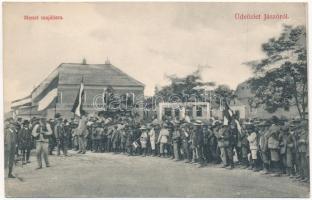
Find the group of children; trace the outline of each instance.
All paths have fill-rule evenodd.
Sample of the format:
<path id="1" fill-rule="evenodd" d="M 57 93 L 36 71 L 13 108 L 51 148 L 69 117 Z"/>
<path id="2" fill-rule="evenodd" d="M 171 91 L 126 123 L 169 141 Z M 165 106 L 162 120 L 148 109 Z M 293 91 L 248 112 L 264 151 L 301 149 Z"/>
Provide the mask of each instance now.
<path id="1" fill-rule="evenodd" d="M 308 125 L 307 120 L 282 120 L 274 116 L 268 120 L 244 120 L 239 121 L 234 119 L 227 122 L 216 120 L 203 121 L 195 120 L 190 121 L 167 118 L 162 120 L 161 122 L 156 119 L 148 123 L 135 121 L 130 117 L 117 116 L 109 118 L 97 117 L 88 117 L 87 124 L 86 145 L 86 149 L 95 152 L 108 152 L 128 154 L 130 156 L 157 156 L 195 164 L 199 167 L 203 167 L 209 163 L 222 164 L 221 167 L 228 169 L 232 169 L 235 167 L 246 168 L 256 171 L 263 171 L 263 174 L 270 174 L 273 176 L 279 176 L 283 174 L 300 181 L 305 182 L 309 182 L 309 152 Z M 56 119 L 49 121 L 54 132 L 49 142 L 49 148 L 51 155 L 56 146 L 57 154 L 59 156 L 62 149 L 66 156 L 68 149 L 78 150 L 79 146 L 77 131 L 78 123 L 74 118 L 69 121 L 58 116 Z M 20 125 L 18 136 L 18 145 L 19 151 L 23 156 L 23 163 L 29 162 L 30 149 L 33 147 L 31 136 L 31 124 L 28 120 L 24 120 Z"/>

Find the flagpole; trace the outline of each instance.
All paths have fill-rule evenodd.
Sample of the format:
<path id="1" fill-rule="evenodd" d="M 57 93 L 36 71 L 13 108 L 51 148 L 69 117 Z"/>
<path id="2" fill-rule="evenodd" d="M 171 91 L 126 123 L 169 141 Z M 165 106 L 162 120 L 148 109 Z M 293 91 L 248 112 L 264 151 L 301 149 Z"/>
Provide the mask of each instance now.
<path id="1" fill-rule="evenodd" d="M 103 106 L 103 112 L 105 109 L 105 88 L 103 88 L 103 94 L 102 98 L 103 96 L 103 102 L 102 100 Z"/>
<path id="2" fill-rule="evenodd" d="M 54 119 L 56 115 L 56 105 L 58 101 L 58 96 L 57 96 L 54 108 Z"/>
<path id="3" fill-rule="evenodd" d="M 222 111 L 221 105 L 222 103 L 221 96 L 219 99 L 219 110 Z"/>
<path id="4" fill-rule="evenodd" d="M 127 105 L 128 93 L 126 93 L 126 112 L 127 110 Z"/>
<path id="5" fill-rule="evenodd" d="M 82 112 L 81 114 L 81 112 L 80 113 L 83 102 L 85 98 L 82 98 L 82 96 L 80 96 L 81 104 L 79 109 L 80 109 L 80 111 L 79 111 L 80 115 L 80 119 L 81 117 Z M 81 78 L 81 82 L 79 87 L 80 89 L 79 90 L 79 94 L 80 92 L 82 83 L 84 82 L 84 75 L 82 74 Z"/>
<path id="6" fill-rule="evenodd" d="M 30 105 L 30 107 L 29 116 L 31 120 L 31 113 L 32 115 L 31 110 L 32 109 Z"/>

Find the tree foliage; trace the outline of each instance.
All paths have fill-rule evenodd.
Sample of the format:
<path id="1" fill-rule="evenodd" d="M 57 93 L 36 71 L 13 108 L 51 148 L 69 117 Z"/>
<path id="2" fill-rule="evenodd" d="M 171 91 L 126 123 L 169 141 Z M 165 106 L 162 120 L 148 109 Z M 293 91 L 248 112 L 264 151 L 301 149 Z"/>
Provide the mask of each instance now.
<path id="1" fill-rule="evenodd" d="M 213 82 L 203 82 L 201 76 L 201 70 L 198 69 L 192 73 L 184 77 L 178 77 L 175 75 L 167 75 L 166 77 L 170 80 L 171 84 L 163 87 L 160 89 L 156 88 L 155 91 L 155 97 L 159 102 L 161 98 L 161 100 L 167 102 L 176 102 L 197 101 L 202 100 L 202 94 L 200 90 L 196 89 L 197 87 L 204 86 L 213 86 L 216 84 Z"/>
<path id="2" fill-rule="evenodd" d="M 234 100 L 235 95 L 234 94 L 234 90 L 230 89 L 230 87 L 226 85 L 220 85 L 214 90 L 215 98 L 215 102 L 218 103 L 221 101 L 227 101 L 228 104 L 233 98 Z"/>
<path id="3" fill-rule="evenodd" d="M 178 77 L 175 75 L 167 76 L 171 83 L 170 85 L 165 86 L 161 88 L 155 88 L 155 94 L 153 98 L 157 103 L 162 102 L 183 102 L 206 101 L 210 101 L 212 107 L 219 107 L 221 103 L 225 100 L 229 103 L 235 97 L 234 90 L 230 89 L 230 87 L 226 85 L 220 85 L 216 87 L 216 84 L 213 82 L 206 82 L 202 81 L 201 74 L 201 70 L 199 69 L 184 77 Z M 204 88 L 210 88 L 209 91 Z"/>
<path id="4" fill-rule="evenodd" d="M 263 104 L 265 109 L 270 112 L 275 112 L 279 107 L 288 110 L 293 105 L 297 107 L 298 113 L 301 118 L 304 118 L 307 108 L 307 96 L 308 92 L 307 83 L 307 68 L 306 45 L 306 28 L 303 26 L 291 27 L 293 26 L 284 26 L 284 29 L 278 38 L 272 38 L 262 45 L 262 49 L 266 56 L 265 58 L 259 61 L 253 61 L 248 63 L 251 67 L 255 75 L 255 76 L 251 81 L 252 90 L 255 91 L 255 99 L 254 99 L 256 107 Z"/>

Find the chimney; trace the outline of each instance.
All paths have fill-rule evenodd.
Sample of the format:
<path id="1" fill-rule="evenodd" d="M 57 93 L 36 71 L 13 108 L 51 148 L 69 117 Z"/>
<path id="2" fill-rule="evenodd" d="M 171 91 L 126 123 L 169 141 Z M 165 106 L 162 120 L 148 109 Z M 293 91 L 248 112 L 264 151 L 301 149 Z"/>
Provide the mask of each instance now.
<path id="1" fill-rule="evenodd" d="M 105 62 L 105 64 L 110 65 L 111 64 L 109 59 L 108 56 Z"/>
<path id="2" fill-rule="evenodd" d="M 85 65 L 87 64 L 87 62 L 85 58 L 83 58 L 82 64 Z"/>

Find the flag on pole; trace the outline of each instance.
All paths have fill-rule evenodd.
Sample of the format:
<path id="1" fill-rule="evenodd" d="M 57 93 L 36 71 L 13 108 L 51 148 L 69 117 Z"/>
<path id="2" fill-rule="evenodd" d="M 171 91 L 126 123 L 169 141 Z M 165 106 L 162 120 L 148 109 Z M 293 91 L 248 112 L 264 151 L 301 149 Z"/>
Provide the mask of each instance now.
<path id="1" fill-rule="evenodd" d="M 52 89 L 48 94 L 47 92 L 47 95 L 38 102 L 38 111 L 41 111 L 45 109 L 50 105 L 53 103 L 51 102 L 55 102 L 57 98 L 57 88 Z"/>
<path id="2" fill-rule="evenodd" d="M 84 92 L 84 88 L 83 77 L 82 79 L 78 93 L 76 98 L 72 109 L 71 112 L 75 113 L 76 115 L 80 117 L 84 112 L 83 107 Z"/>
<path id="3" fill-rule="evenodd" d="M 126 93 L 126 110 L 128 106 L 128 93 Z"/>
<path id="4" fill-rule="evenodd" d="M 103 111 L 106 111 L 106 90 L 107 89 L 103 88 L 102 99 L 103 107 L 102 105 Z"/>
<path id="5" fill-rule="evenodd" d="M 220 96 L 219 103 L 219 110 L 222 111 L 223 109 L 222 104 L 222 100 Z"/>
<path id="6" fill-rule="evenodd" d="M 230 108 L 225 99 L 224 102 L 224 107 L 223 111 L 224 125 L 228 125 L 228 121 L 229 122 L 232 120 L 233 116 L 233 112 Z"/>
<path id="7" fill-rule="evenodd" d="M 34 102 L 38 102 L 37 104 L 38 106 L 37 111 L 41 111 L 46 109 L 54 107 L 55 108 L 57 102 L 58 96 L 58 89 L 57 89 L 59 78 L 59 74 L 52 78 L 54 79 L 49 80 L 49 84 L 44 84 L 41 86 L 39 86 L 37 90 L 39 90 L 38 94 L 40 94 L 41 95 L 36 95 L 33 100 Z"/>

